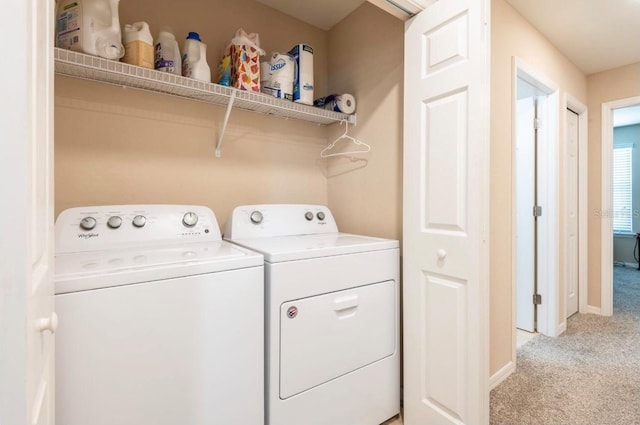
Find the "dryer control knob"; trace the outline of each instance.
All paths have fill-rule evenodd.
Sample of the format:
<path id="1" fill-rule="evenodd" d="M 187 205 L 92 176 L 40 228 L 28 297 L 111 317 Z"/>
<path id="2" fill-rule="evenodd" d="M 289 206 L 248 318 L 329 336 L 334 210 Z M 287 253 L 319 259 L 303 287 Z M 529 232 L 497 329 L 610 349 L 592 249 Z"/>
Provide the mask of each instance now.
<path id="1" fill-rule="evenodd" d="M 182 221 L 184 225 L 188 227 L 192 227 L 196 225 L 198 221 L 198 215 L 194 212 L 188 212 L 184 214 L 183 219 Z"/>
<path id="2" fill-rule="evenodd" d="M 250 215 L 250 219 L 252 223 L 256 224 L 260 224 L 263 220 L 263 214 L 259 211 L 253 211 Z"/>
<path id="3" fill-rule="evenodd" d="M 108 227 L 114 229 L 116 229 L 120 227 L 122 223 L 122 218 L 119 216 L 110 216 L 107 222 Z"/>
<path id="4" fill-rule="evenodd" d="M 80 227 L 84 230 L 90 230 L 94 229 L 97 223 L 96 219 L 92 217 L 88 216 L 83 218 L 80 223 Z"/>
<path id="5" fill-rule="evenodd" d="M 132 223 L 134 227 L 140 228 L 144 227 L 147 221 L 146 217 L 142 215 L 138 215 L 134 217 Z"/>
<path id="6" fill-rule="evenodd" d="M 323 221 L 325 218 L 325 213 L 321 211 L 316 214 L 316 215 L 318 219 L 318 220 Z"/>
<path id="7" fill-rule="evenodd" d="M 314 215 L 313 213 L 309 211 L 310 212 L 306 212 L 305 215 L 306 220 L 309 221 L 313 220 Z"/>

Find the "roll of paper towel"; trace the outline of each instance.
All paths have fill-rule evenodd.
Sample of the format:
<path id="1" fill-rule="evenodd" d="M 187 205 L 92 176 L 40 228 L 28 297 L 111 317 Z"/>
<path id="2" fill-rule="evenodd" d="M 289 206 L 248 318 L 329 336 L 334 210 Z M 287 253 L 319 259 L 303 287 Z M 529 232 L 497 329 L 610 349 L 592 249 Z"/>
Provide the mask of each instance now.
<path id="1" fill-rule="evenodd" d="M 304 44 L 298 44 L 291 49 L 288 53 L 292 56 L 296 63 L 293 91 L 293 101 L 301 103 L 311 105 L 313 104 L 314 76 L 313 75 L 313 49 L 311 46 Z"/>
<path id="2" fill-rule="evenodd" d="M 262 61 L 260 65 L 260 75 L 261 83 L 265 83 L 270 81 L 271 79 L 270 63 L 266 61 Z"/>
<path id="3" fill-rule="evenodd" d="M 356 109 L 356 101 L 354 96 L 350 94 L 346 93 L 344 94 L 334 94 L 317 99 L 314 101 L 314 105 L 326 109 L 347 114 L 351 114 L 355 113 Z"/>

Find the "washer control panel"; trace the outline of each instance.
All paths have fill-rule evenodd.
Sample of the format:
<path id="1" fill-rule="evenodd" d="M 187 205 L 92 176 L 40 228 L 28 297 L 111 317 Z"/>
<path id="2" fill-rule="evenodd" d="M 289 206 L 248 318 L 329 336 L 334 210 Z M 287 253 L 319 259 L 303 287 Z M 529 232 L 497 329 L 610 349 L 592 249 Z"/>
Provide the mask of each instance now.
<path id="1" fill-rule="evenodd" d="M 169 243 L 185 241 L 194 242 L 217 241 L 221 240 L 220 230 L 214 213 L 208 207 L 181 205 L 116 205 L 73 208 L 63 211 L 59 216 L 55 223 L 57 253 L 105 249 L 111 249 L 160 241 Z"/>
<path id="2" fill-rule="evenodd" d="M 338 232 L 336 223 L 330 211 L 326 206 L 318 205 L 288 204 L 267 204 L 263 205 L 248 205 L 235 208 L 230 219 L 226 224 L 224 234 L 226 239 L 238 239 L 315 234 L 334 233 Z"/>

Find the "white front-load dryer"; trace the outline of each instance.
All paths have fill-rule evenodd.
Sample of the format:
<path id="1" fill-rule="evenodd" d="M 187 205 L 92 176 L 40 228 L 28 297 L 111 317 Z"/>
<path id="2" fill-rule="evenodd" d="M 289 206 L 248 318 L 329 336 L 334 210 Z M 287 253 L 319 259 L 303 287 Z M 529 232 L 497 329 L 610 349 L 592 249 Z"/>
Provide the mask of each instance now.
<path id="1" fill-rule="evenodd" d="M 62 425 L 190 425 L 231 424 L 262 425 L 264 416 L 263 361 L 263 257 L 222 240 L 214 213 L 206 207 L 165 205 L 117 205 L 76 208 L 64 211 L 56 221 L 55 299 L 59 322 L 56 338 L 56 423 Z"/>
<path id="2" fill-rule="evenodd" d="M 225 239 L 263 254 L 265 259 L 266 368 L 266 425 L 377 425 L 399 413 L 400 407 L 399 294 L 399 241 L 340 233 L 329 209 L 323 206 L 311 205 L 251 205 L 236 208 L 225 229 Z"/>

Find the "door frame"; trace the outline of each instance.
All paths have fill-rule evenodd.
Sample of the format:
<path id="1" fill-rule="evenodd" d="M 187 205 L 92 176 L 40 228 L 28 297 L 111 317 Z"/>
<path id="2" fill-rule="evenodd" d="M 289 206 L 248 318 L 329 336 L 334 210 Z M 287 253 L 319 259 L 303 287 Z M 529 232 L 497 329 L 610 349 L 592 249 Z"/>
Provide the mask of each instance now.
<path id="1" fill-rule="evenodd" d="M 566 92 L 563 97 L 563 112 L 569 109 L 578 115 L 578 223 L 578 233 L 579 237 L 578 244 L 578 311 L 583 314 L 588 313 L 588 209 L 588 107 Z M 565 151 L 563 156 L 564 178 L 564 185 L 566 188 L 569 177 L 568 170 L 568 156 Z M 565 332 L 567 324 L 566 319 L 560 324 L 561 332 Z M 563 134 L 563 146 L 566 150 L 567 142 L 566 130 Z M 568 260 L 568 251 L 565 246 L 564 252 L 565 266 Z M 563 225 L 566 230 L 568 218 L 564 213 Z M 564 199 L 564 211 L 567 212 L 568 197 Z M 565 267 L 564 279 L 565 283 L 568 278 L 568 268 Z M 564 312 L 560 317 L 566 317 L 566 301 L 565 299 Z"/>
<path id="2" fill-rule="evenodd" d="M 612 188 L 613 178 L 613 110 L 629 106 L 640 104 L 640 95 L 608 102 L 602 104 L 601 113 L 601 207 L 600 211 L 601 225 L 601 293 L 600 314 L 604 316 L 611 316 L 613 312 L 613 221 L 611 220 L 613 204 L 613 192 Z"/>
<path id="3" fill-rule="evenodd" d="M 517 56 L 512 56 L 512 151 L 511 166 L 512 182 L 515 181 L 515 170 L 516 155 L 513 143 L 517 136 L 517 82 L 519 77 L 547 94 L 546 119 L 541 129 L 546 129 L 545 144 L 539 147 L 540 156 L 538 165 L 542 178 L 539 190 L 539 203 L 543 208 L 543 219 L 539 224 L 538 251 L 546 254 L 538 257 L 538 292 L 542 297 L 542 303 L 538 307 L 537 329 L 539 333 L 554 337 L 558 336 L 562 330 L 558 320 L 559 314 L 558 307 L 560 296 L 558 263 L 559 231 L 558 211 L 559 161 L 560 135 L 558 118 L 560 105 L 558 85 Z M 516 258 L 516 186 L 512 184 L 512 250 L 511 272 L 512 278 L 512 362 L 516 367 L 516 282 L 515 278 Z"/>
<path id="4" fill-rule="evenodd" d="M 54 0 L 31 0 L 16 3 L 11 14 L 0 15 L 0 32 L 11 39 L 14 47 L 10 61 L 4 66 L 5 74 L 0 86 L 7 99 L 11 99 L 11 106 L 1 109 L 0 122 L 4 139 L 0 146 L 0 169 L 7 184 L 0 185 L 0 198 L 12 207 L 0 209 L 0 218 L 6 224 L 0 244 L 0 370 L 0 423 L 31 424 L 54 424 L 54 332 L 58 321 L 53 310 L 53 149 L 54 75 L 53 64 Z"/>

